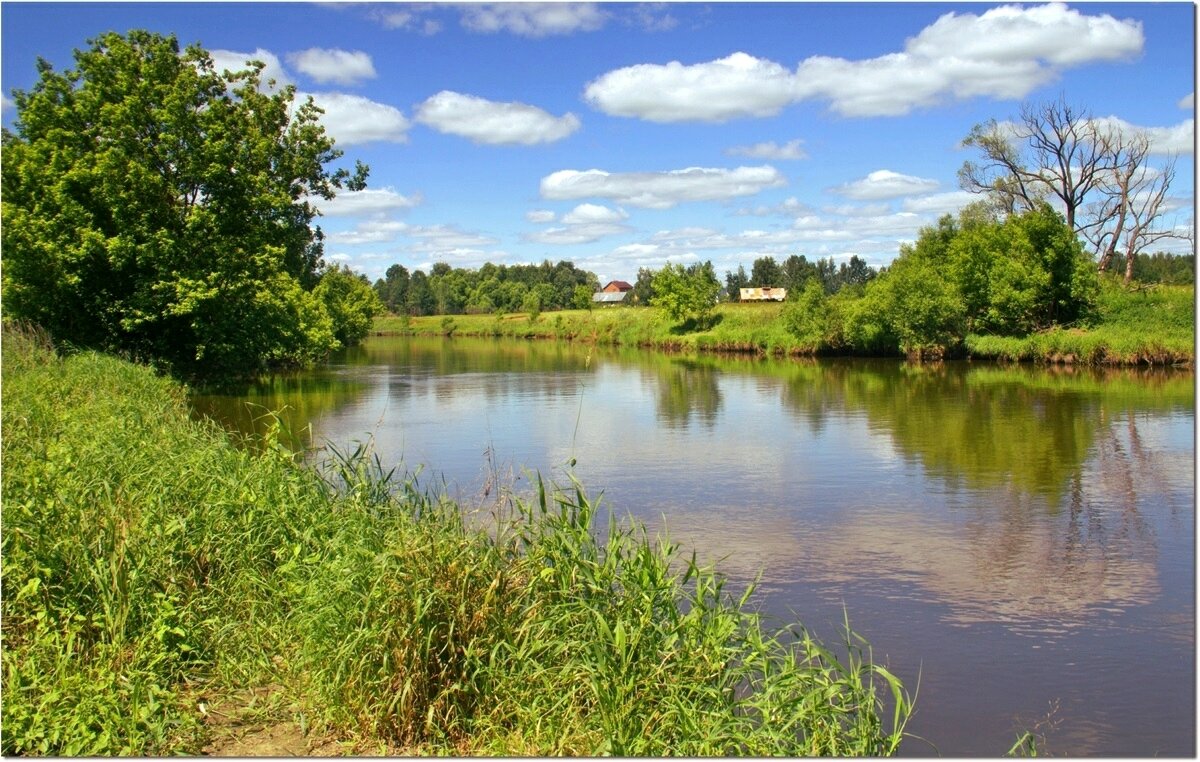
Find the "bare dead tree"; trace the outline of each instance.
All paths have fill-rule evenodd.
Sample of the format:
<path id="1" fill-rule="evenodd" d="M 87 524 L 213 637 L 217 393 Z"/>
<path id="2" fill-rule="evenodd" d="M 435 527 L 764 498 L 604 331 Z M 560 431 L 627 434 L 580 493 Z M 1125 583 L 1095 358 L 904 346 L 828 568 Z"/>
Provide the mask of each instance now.
<path id="1" fill-rule="evenodd" d="M 1111 169 L 1112 158 L 1106 149 L 1096 122 L 1090 114 L 1060 100 L 1039 105 L 1023 105 L 1018 122 L 1002 125 L 993 120 L 975 127 L 963 142 L 964 146 L 978 148 L 984 156 L 983 163 L 965 162 L 959 173 L 960 183 L 965 190 L 989 194 L 1003 211 L 1031 210 L 1037 201 L 1053 195 L 1061 201 L 1067 223 L 1075 230 L 1077 212 L 1104 175 Z"/>
<path id="2" fill-rule="evenodd" d="M 1156 173 L 1144 172 L 1135 180 L 1127 201 L 1130 221 L 1129 229 L 1125 239 L 1125 251 L 1126 267 L 1124 277 L 1126 284 L 1132 279 L 1134 264 L 1137 254 L 1145 250 L 1151 245 L 1165 239 L 1186 238 L 1173 228 L 1157 225 L 1163 213 L 1167 192 L 1175 174 L 1175 158 L 1171 157 L 1164 168 Z"/>
<path id="3" fill-rule="evenodd" d="M 984 159 L 980 162 L 965 162 L 958 175 L 963 189 L 986 195 L 998 211 L 1009 214 L 1032 209 L 1038 201 L 1055 196 L 1061 203 L 1067 224 L 1094 247 L 1100 271 L 1108 270 L 1119 253 L 1125 258 L 1125 281 L 1130 281 L 1136 255 L 1163 238 L 1187 238 L 1185 234 L 1160 224 L 1176 164 L 1172 157 L 1160 171 L 1147 166 L 1152 145 L 1146 133 L 1124 133 L 1119 128 L 1094 119 L 1089 113 L 1060 100 L 1038 105 L 1022 105 L 1019 122 L 1001 124 L 993 120 L 974 127 L 962 145 L 979 149 Z"/>

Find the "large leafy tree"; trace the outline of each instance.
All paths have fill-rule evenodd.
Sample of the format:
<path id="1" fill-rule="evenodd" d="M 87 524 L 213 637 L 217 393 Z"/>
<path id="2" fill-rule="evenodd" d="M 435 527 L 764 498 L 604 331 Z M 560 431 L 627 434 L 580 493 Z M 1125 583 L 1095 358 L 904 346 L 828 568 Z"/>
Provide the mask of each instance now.
<path id="1" fill-rule="evenodd" d="M 40 323 L 61 341 L 125 353 L 163 364 L 182 375 L 221 375 L 309 361 L 337 346 L 334 322 L 313 290 L 321 278 L 321 236 L 312 199 L 330 199 L 338 188 L 362 189 L 367 171 L 360 163 L 353 174 L 328 168 L 341 155 L 318 122 L 320 110 L 310 101 L 295 105 L 293 87 L 263 91 L 260 62 L 238 72 L 218 72 L 205 50 L 194 45 L 181 52 L 176 38 L 134 30 L 126 35 L 106 33 L 75 54 L 75 69 L 59 72 L 39 59 L 39 80 L 30 91 L 15 91 L 15 132 L 3 132 L 3 288 L 6 313 Z"/>
<path id="2" fill-rule="evenodd" d="M 700 324 L 711 315 L 721 287 L 710 261 L 694 264 L 686 268 L 678 264 L 668 264 L 654 274 L 652 282 L 653 292 L 650 304 L 663 310 L 672 321 L 690 320 Z"/>

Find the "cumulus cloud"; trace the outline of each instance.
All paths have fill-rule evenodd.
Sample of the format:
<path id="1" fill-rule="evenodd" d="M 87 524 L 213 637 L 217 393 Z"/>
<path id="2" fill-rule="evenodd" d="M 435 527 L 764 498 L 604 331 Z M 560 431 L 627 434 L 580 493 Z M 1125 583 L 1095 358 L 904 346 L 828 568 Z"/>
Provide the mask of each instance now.
<path id="1" fill-rule="evenodd" d="M 731 148 L 726 151 L 728 155 L 770 160 L 799 160 L 808 158 L 807 153 L 801 148 L 803 141 L 799 139 L 794 139 L 781 146 L 773 142 L 762 142 L 747 146 L 738 146 Z"/>
<path id="2" fill-rule="evenodd" d="M 342 146 L 379 141 L 406 143 L 409 123 L 400 110 L 386 104 L 379 103 L 360 96 L 334 92 L 307 93 L 297 91 L 292 104 L 294 108 L 311 96 L 317 106 L 325 111 L 319 120 L 327 132 Z M 209 51 L 217 72 L 225 70 L 234 72 L 246 69 L 250 60 L 261 61 L 266 65 L 261 74 L 260 90 L 271 91 L 268 80 L 275 80 L 275 90 L 294 82 L 276 55 L 261 48 L 251 53 L 222 50 Z M 295 55 L 300 56 L 313 52 L 309 50 Z M 294 65 L 302 59 L 294 59 Z"/>
<path id="3" fill-rule="evenodd" d="M 406 210 L 420 204 L 423 200 L 420 194 L 405 196 L 389 188 L 339 192 L 333 200 L 316 199 L 311 201 L 325 216 L 338 217 L 365 217 L 388 214 Z"/>
<path id="4" fill-rule="evenodd" d="M 451 91 L 441 91 L 418 106 L 414 119 L 441 132 L 466 137 L 477 143 L 499 145 L 512 144 L 531 145 L 554 142 L 570 135 L 580 127 L 580 120 L 571 113 L 556 117 L 536 107 L 516 102 L 496 102 Z"/>
<path id="5" fill-rule="evenodd" d="M 8 116 L 11 112 L 15 111 L 16 105 L 14 101 L 5 95 L 0 95 L 0 116 Z"/>
<path id="6" fill-rule="evenodd" d="M 537 224 L 545 224 L 553 222 L 556 218 L 556 214 L 552 211 L 548 210 L 530 210 L 525 216 L 527 221 Z"/>
<path id="7" fill-rule="evenodd" d="M 1140 52 L 1144 42 L 1141 23 L 1129 20 L 1120 21 L 1108 15 L 1087 16 L 1060 3 L 1028 7 L 1008 5 L 990 9 L 982 15 L 947 13 L 906 44 L 906 52 L 927 59 L 952 58 L 1003 63 L 1015 61 L 1042 60 L 1054 65 L 1068 66 L 1092 61 L 1128 58 Z"/>
<path id="8" fill-rule="evenodd" d="M 888 170 L 877 170 L 869 174 L 864 178 L 835 187 L 830 190 L 840 195 L 857 200 L 876 200 L 897 198 L 927 193 L 937 188 L 938 181 L 898 173 Z"/>
<path id="9" fill-rule="evenodd" d="M 215 71 L 219 73 L 227 70 L 234 73 L 249 69 L 249 61 L 259 61 L 265 65 L 260 74 L 260 89 L 268 90 L 268 83 L 273 79 L 277 89 L 292 83 L 292 79 L 277 56 L 261 47 L 252 52 L 242 52 L 220 49 L 209 51 L 209 55 L 213 62 Z"/>
<path id="10" fill-rule="evenodd" d="M 629 217 L 622 209 L 614 209 L 600 205 L 586 203 L 579 205 L 561 217 L 562 226 L 549 228 L 524 236 L 525 240 L 538 243 L 558 245 L 570 245 L 594 242 L 602 238 L 628 232 L 632 229 L 622 222 Z M 548 212 L 549 217 L 540 214 L 538 220 L 545 222 L 554 221 L 554 214 Z"/>
<path id="11" fill-rule="evenodd" d="M 630 228 L 626 225 L 607 223 L 586 223 L 556 227 L 552 227 L 526 235 L 524 239 L 532 242 L 553 245 L 572 245 L 590 243 L 609 236 L 629 232 Z"/>
<path id="12" fill-rule="evenodd" d="M 1037 87 L 1054 80 L 1063 69 L 1096 61 L 1124 60 L 1137 55 L 1145 45 L 1141 23 L 1106 15 L 1086 15 L 1059 3 L 1030 7 L 1006 5 L 978 14 L 949 12 L 906 42 L 903 50 L 868 59 L 853 60 L 827 56 L 811 56 L 791 71 L 780 64 L 739 52 L 725 58 L 703 63 L 638 64 L 604 74 L 587 86 L 584 99 L 602 112 L 660 122 L 692 121 L 721 122 L 734 118 L 773 116 L 792 103 L 812 99 L 825 100 L 837 114 L 858 117 L 901 115 L 948 100 L 981 96 L 1019 100 Z"/>
<path id="13" fill-rule="evenodd" d="M 383 219 L 373 219 L 361 222 L 353 230 L 330 233 L 326 237 L 327 242 L 334 245 L 356 245 L 385 243 L 394 241 L 406 232 L 410 227 L 402 221 Z"/>
<path id="14" fill-rule="evenodd" d="M 1112 130 L 1123 135 L 1144 135 L 1150 140 L 1150 151 L 1154 154 L 1193 154 L 1195 149 L 1194 119 L 1188 119 L 1173 127 L 1143 127 L 1132 124 L 1113 115 L 1093 120 L 1101 131 Z"/>
<path id="15" fill-rule="evenodd" d="M 608 16 L 596 3 L 498 3 L 494 4 L 470 4 L 463 8 L 461 23 L 468 30 L 481 33 L 493 33 L 505 31 L 522 36 L 536 38 L 597 30 L 603 27 Z"/>
<path id="16" fill-rule="evenodd" d="M 600 205 L 585 203 L 576 207 L 562 217 L 562 222 L 568 224 L 617 223 L 628 218 L 628 214 L 621 209 L 613 209 Z"/>
<path id="17" fill-rule="evenodd" d="M 332 83 L 346 85 L 354 85 L 377 76 L 371 57 L 366 52 L 334 49 L 311 48 L 306 50 L 292 53 L 287 56 L 288 62 L 296 69 L 322 84 Z"/>
<path id="18" fill-rule="evenodd" d="M 612 71 L 587 84 L 584 99 L 595 108 L 611 115 L 635 117 L 661 123 L 685 121 L 722 122 L 737 118 L 774 116 L 795 99 L 795 83 L 791 72 L 779 64 L 738 52 L 725 58 L 702 64 L 688 65 L 673 61 L 665 65 L 641 64 Z"/>
<path id="19" fill-rule="evenodd" d="M 1194 99 L 1194 91 L 1180 100 L 1177 104 L 1179 108 L 1187 110 L 1193 110 L 1195 106 Z"/>
<path id="20" fill-rule="evenodd" d="M 981 199 L 980 195 L 960 190 L 933 194 L 905 199 L 902 205 L 903 211 L 930 214 L 954 214 L 964 207 Z"/>
<path id="21" fill-rule="evenodd" d="M 360 144 L 379 141 L 402 143 L 407 141 L 407 131 L 410 125 L 400 110 L 390 105 L 379 103 L 357 95 L 333 92 L 319 93 L 297 93 L 297 100 L 301 101 L 310 94 L 316 105 L 326 112 L 320 117 L 320 122 L 340 146 Z"/>
<path id="22" fill-rule="evenodd" d="M 542 198 L 560 200 L 590 198 L 607 198 L 619 203 L 642 208 L 667 209 L 684 202 L 722 200 L 755 194 L 765 189 L 785 185 L 785 178 L 773 166 L 739 167 L 735 169 L 694 168 L 657 172 L 612 173 L 596 169 L 583 171 L 561 170 L 543 178 L 540 187 Z"/>
<path id="23" fill-rule="evenodd" d="M 475 247 L 495 245 L 498 241 L 494 238 L 483 234 L 463 231 L 453 225 L 434 225 L 430 226 L 410 226 L 405 233 L 419 241 L 408 249 L 414 253 L 447 254 Z"/>

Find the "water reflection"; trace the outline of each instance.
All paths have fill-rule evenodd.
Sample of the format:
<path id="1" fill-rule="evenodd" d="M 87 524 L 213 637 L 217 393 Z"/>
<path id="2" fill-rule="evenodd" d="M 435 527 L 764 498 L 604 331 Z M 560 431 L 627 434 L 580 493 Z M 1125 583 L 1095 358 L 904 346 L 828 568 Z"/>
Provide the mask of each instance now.
<path id="1" fill-rule="evenodd" d="M 215 420 L 231 432 L 241 435 L 253 446 L 278 423 L 283 444 L 300 451 L 311 443 L 312 425 L 328 414 L 365 394 L 373 386 L 370 379 L 323 369 L 307 373 L 291 373 L 269 376 L 233 389 L 226 389 L 219 393 L 201 391 L 190 396 L 193 416 Z"/>
<path id="2" fill-rule="evenodd" d="M 630 512 L 743 583 L 761 575 L 762 604 L 781 616 L 794 607 L 825 622 L 840 622 L 844 605 L 856 627 L 890 644 L 889 651 L 926 680 L 919 722 L 938 730 L 942 753 L 999 753 L 1008 747 L 1013 714 L 1061 698 L 1066 708 L 1058 753 L 1123 753 L 1122 738 L 1139 739 L 1165 754 L 1186 751 L 1195 729 L 1187 686 L 1194 662 L 1194 376 L 1190 372 L 1014 367 L 960 363 L 914 366 L 892 361 L 688 357 L 548 342 L 375 338 L 317 373 L 266 380 L 237 398 L 196 397 L 196 406 L 238 430 L 260 432 L 267 425 L 244 404 L 283 408 L 294 431 L 311 422 L 315 436 L 341 444 L 371 434 L 385 463 L 423 464 L 469 498 L 493 484 L 495 463 L 561 475 L 562 463 L 578 461 L 573 474 L 621 514 Z"/>
<path id="3" fill-rule="evenodd" d="M 664 357 L 664 362 L 653 363 L 642 372 L 658 386 L 657 409 L 657 420 L 665 426 L 674 428 L 687 427 L 693 418 L 704 427 L 711 428 L 715 425 L 722 407 L 722 397 L 719 382 L 720 371 L 711 363 L 686 358 Z"/>

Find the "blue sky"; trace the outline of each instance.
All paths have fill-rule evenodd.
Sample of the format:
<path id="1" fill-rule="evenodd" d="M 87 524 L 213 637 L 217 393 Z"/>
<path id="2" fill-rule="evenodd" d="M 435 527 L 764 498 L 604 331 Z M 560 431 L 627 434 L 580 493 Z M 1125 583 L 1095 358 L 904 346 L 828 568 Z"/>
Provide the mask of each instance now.
<path id="1" fill-rule="evenodd" d="M 455 266 L 569 260 L 607 279 L 635 280 L 638 268 L 711 259 L 720 275 L 761 256 L 863 257 L 873 265 L 887 264 L 921 227 L 973 200 L 958 188 L 957 169 L 974 155 L 959 144 L 977 122 L 1015 118 L 1022 103 L 1065 99 L 1126 129 L 1147 128 L 1154 146 L 1153 165 L 1178 155 L 1169 222 L 1186 227 L 1194 218 L 1195 5 L 1188 3 L 993 4 L 989 3 L 550 4 L 4 3 L 1 7 L 3 124 L 12 125 L 11 89 L 32 86 L 37 55 L 69 69 L 72 51 L 102 32 L 145 28 L 204 45 L 217 63 L 234 69 L 249 56 L 268 63 L 268 73 L 315 97 L 348 163 L 360 158 L 372 167 L 368 191 L 343 195 L 323 208 L 327 261 L 341 261 L 375 279 L 394 263 L 426 270 L 440 260 Z"/>

